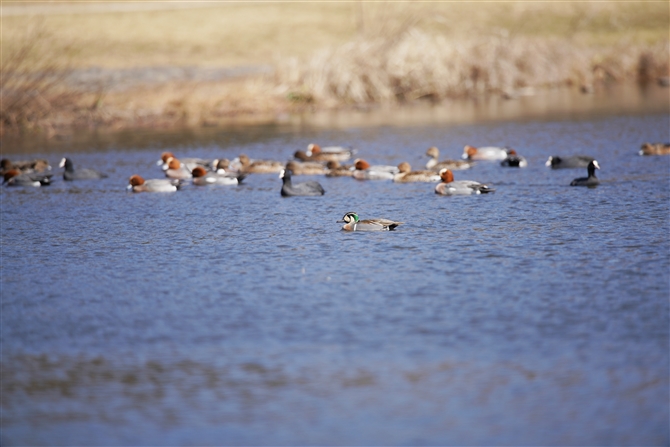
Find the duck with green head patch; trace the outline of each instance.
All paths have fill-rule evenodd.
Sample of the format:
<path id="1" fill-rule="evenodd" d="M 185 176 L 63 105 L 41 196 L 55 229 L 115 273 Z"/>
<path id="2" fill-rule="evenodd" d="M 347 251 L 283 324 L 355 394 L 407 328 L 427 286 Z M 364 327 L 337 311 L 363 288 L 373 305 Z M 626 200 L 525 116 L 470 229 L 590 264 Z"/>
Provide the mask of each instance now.
<path id="1" fill-rule="evenodd" d="M 340 223 L 346 223 L 342 226 L 342 230 L 347 231 L 391 231 L 403 223 L 386 219 L 374 219 L 360 220 L 360 219 L 356 212 L 348 212 L 343 216 L 342 220 L 336 221 Z"/>

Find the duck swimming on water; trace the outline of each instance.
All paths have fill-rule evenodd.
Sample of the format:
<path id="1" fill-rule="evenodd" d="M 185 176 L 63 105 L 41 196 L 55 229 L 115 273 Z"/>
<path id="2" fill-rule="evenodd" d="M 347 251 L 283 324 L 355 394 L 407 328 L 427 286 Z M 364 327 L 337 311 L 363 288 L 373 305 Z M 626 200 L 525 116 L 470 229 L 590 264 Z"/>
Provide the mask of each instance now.
<path id="1" fill-rule="evenodd" d="M 366 161 L 362 159 L 357 159 L 354 163 L 355 170 L 353 172 L 352 177 L 358 180 L 392 180 L 395 175 L 399 173 L 399 169 L 395 166 L 385 165 L 376 165 L 372 166 Z"/>
<path id="2" fill-rule="evenodd" d="M 439 161 L 439 149 L 433 145 L 432 147 L 428 148 L 426 152 L 427 156 L 431 157 L 429 161 L 426 164 L 426 169 L 429 169 L 438 172 L 442 169 L 461 170 L 467 169 L 471 168 L 474 164 L 472 161 L 466 160 L 452 160 L 448 159 Z"/>
<path id="3" fill-rule="evenodd" d="M 331 160 L 340 162 L 349 160 L 357 151 L 355 149 L 338 146 L 332 146 L 322 147 L 318 144 L 310 143 L 307 148 L 306 155 L 309 157 L 314 157 L 319 158 L 324 161 L 327 161 Z"/>
<path id="4" fill-rule="evenodd" d="M 208 171 L 203 166 L 196 166 L 192 172 L 192 180 L 194 185 L 204 186 L 205 185 L 239 185 L 246 175 L 232 172 L 221 172 L 223 173 Z"/>
<path id="5" fill-rule="evenodd" d="M 347 212 L 341 220 L 336 221 L 339 223 L 346 223 L 342 226 L 342 230 L 347 231 L 391 231 L 403 223 L 387 219 L 372 219 L 360 220 L 356 212 Z"/>
<path id="6" fill-rule="evenodd" d="M 127 187 L 128 190 L 134 192 L 173 192 L 178 190 L 181 184 L 179 180 L 175 179 L 155 179 L 145 180 L 139 175 L 134 175 L 129 178 L 129 184 Z"/>
<path id="7" fill-rule="evenodd" d="M 60 163 L 58 167 L 64 168 L 63 179 L 67 181 L 80 180 L 102 179 L 107 177 L 107 174 L 102 173 L 92 169 L 81 169 L 75 170 L 71 159 L 67 158 L 63 158 Z"/>
<path id="8" fill-rule="evenodd" d="M 589 156 L 581 155 L 576 155 L 574 156 L 563 157 L 559 156 L 550 156 L 545 164 L 548 167 L 552 169 L 567 169 L 580 168 L 587 167 L 594 158 Z"/>
<path id="9" fill-rule="evenodd" d="M 527 167 L 527 160 L 523 157 L 517 154 L 514 149 L 509 149 L 507 157 L 501 162 L 501 166 L 506 167 Z"/>
<path id="10" fill-rule="evenodd" d="M 324 195 L 325 191 L 319 183 L 315 181 L 310 181 L 293 184 L 291 180 L 291 176 L 292 172 L 289 170 L 282 170 L 279 177 L 282 179 L 283 183 L 281 190 L 281 194 L 283 197 L 298 196 L 319 196 Z"/>
<path id="11" fill-rule="evenodd" d="M 508 153 L 507 148 L 493 147 L 477 147 L 466 145 L 464 148 L 462 158 L 470 160 L 483 160 L 492 161 L 503 160 L 507 157 Z"/>
<path id="12" fill-rule="evenodd" d="M 11 169 L 3 174 L 3 184 L 10 186 L 30 186 L 37 187 L 49 185 L 51 184 L 51 180 L 52 174 L 47 174 L 35 172 L 22 172 L 17 169 Z"/>
<path id="13" fill-rule="evenodd" d="M 640 152 L 639 150 L 639 155 L 643 155 L 647 156 L 652 155 L 670 155 L 670 143 L 644 143 L 641 147 Z"/>
<path id="14" fill-rule="evenodd" d="M 407 162 L 403 162 L 398 165 L 399 173 L 394 175 L 393 181 L 399 183 L 422 182 L 440 182 L 440 176 L 435 172 L 431 170 L 413 171 L 411 169 L 411 165 Z"/>
<path id="15" fill-rule="evenodd" d="M 449 169 L 444 169 L 439 173 L 443 183 L 436 185 L 435 190 L 436 194 L 451 196 L 456 195 L 465 195 L 480 194 L 494 192 L 494 189 L 475 181 L 466 180 L 454 181 L 453 173 Z"/>
<path id="16" fill-rule="evenodd" d="M 241 154 L 239 157 L 230 162 L 230 168 L 239 172 L 252 173 L 257 173 L 261 174 L 266 173 L 280 173 L 284 168 L 285 163 L 274 160 L 252 160 L 246 154 Z"/>
<path id="17" fill-rule="evenodd" d="M 570 186 L 580 186 L 595 187 L 600 183 L 598 179 L 595 174 L 595 170 L 601 168 L 596 160 L 592 160 L 587 167 L 588 177 L 584 177 L 575 179 L 571 182 Z"/>

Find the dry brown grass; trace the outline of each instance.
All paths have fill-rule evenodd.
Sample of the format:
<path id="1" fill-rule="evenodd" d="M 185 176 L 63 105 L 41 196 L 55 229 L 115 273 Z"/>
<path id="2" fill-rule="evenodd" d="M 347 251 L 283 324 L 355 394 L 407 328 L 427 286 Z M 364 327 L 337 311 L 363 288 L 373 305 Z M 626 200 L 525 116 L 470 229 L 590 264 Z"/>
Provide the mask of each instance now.
<path id="1" fill-rule="evenodd" d="M 114 129 L 126 128 L 130 122 L 139 127 L 183 127 L 214 126 L 226 123 L 242 123 L 274 120 L 277 115 L 286 111 L 286 100 L 273 92 L 273 86 L 259 79 L 238 79 L 225 82 L 201 83 L 194 84 L 182 83 L 161 85 L 143 90 L 141 96 L 133 90 L 106 96 L 102 106 L 94 111 L 82 110 L 78 115 L 77 121 L 79 126 L 103 126 Z"/>
<path id="2" fill-rule="evenodd" d="M 3 2 L 2 129 L 69 129 L 75 127 L 193 126 L 216 125 L 224 121 L 254 119 L 271 120 L 280 115 L 363 103 L 396 102 L 493 94 L 514 95 L 532 88 L 571 84 L 588 88 L 600 82 L 655 77 L 668 74 L 668 30 L 670 19 L 667 2 L 611 2 L 419 3 L 413 2 L 253 3 L 213 3 L 195 8 L 170 9 L 169 3 L 154 11 L 125 11 L 122 5 L 100 4 L 102 8 L 116 8 L 104 13 L 81 12 L 82 3 L 51 3 L 46 6 L 56 9 L 36 21 L 19 2 Z M 65 68 L 107 67 L 112 69 L 163 65 L 213 67 L 274 65 L 274 75 L 203 83 L 175 83 L 121 90 L 109 85 L 109 90 L 91 93 L 67 91 L 62 81 Z M 24 30 L 32 27 L 48 39 L 33 48 Z"/>
<path id="3" fill-rule="evenodd" d="M 63 86 L 63 81 L 69 74 L 68 60 L 61 56 L 69 50 L 65 47 L 54 49 L 51 43 L 51 35 L 37 23 L 23 31 L 18 44 L 10 51 L 3 51 L 2 60 L 0 67 L 0 134 L 8 128 L 15 131 L 36 126 L 42 120 L 55 112 L 70 108 L 82 95 Z"/>
<path id="4" fill-rule="evenodd" d="M 426 98 L 434 100 L 492 94 L 512 96 L 538 88 L 577 84 L 587 91 L 602 82 L 636 79 L 646 81 L 668 75 L 669 40 L 667 35 L 670 19 L 667 3 L 565 2 L 564 3 L 465 3 L 429 4 L 421 8 L 408 3 L 366 4 L 359 36 L 345 44 L 322 49 L 307 59 L 292 58 L 278 62 L 275 81 L 289 98 L 332 106 L 343 103 L 397 102 Z"/>
<path id="5" fill-rule="evenodd" d="M 183 66 L 230 66 L 270 64 L 276 56 L 306 56 L 319 47 L 346 42 L 354 33 L 352 3 L 247 3 L 241 2 L 195 3 L 194 7 L 183 9 L 170 9 L 171 3 L 144 3 L 128 2 L 132 6 L 164 6 L 164 9 L 143 11 L 134 9 L 126 10 L 123 4 L 109 3 L 47 5 L 56 10 L 64 10 L 63 14 L 51 13 L 41 17 L 42 26 L 52 32 L 54 44 L 73 43 L 76 49 L 69 54 L 74 68 L 96 67 L 121 68 L 168 65 Z M 2 17 L 3 31 L 11 34 L 28 26 L 35 18 L 30 14 Z M 92 6 L 108 8 L 108 12 L 86 12 Z M 10 39 L 3 39 L 3 47 L 11 47 L 15 43 Z M 9 3 L 22 10 L 16 3 L 3 1 L 3 12 Z"/>
<path id="6" fill-rule="evenodd" d="M 534 39 L 524 36 L 515 37 L 504 31 L 496 35 L 456 39 L 441 35 L 432 35 L 414 28 L 402 32 L 392 39 L 384 38 L 361 39 L 333 49 L 322 50 L 305 62 L 294 59 L 285 62 L 278 67 L 276 81 L 288 96 L 299 96 L 308 100 L 329 104 L 410 101 L 421 98 L 437 99 L 467 97 L 493 93 L 511 96 L 528 91 L 528 87 L 537 88 L 576 84 L 590 90 L 597 82 L 618 81 L 642 78 L 648 80 L 668 75 L 668 55 L 670 51 L 667 40 L 651 45 L 623 43 L 609 47 L 591 46 L 554 39 Z"/>
<path id="7" fill-rule="evenodd" d="M 221 66 L 266 64 L 285 57 L 307 58 L 322 48 L 339 46 L 360 37 L 393 37 L 411 25 L 429 34 L 457 38 L 479 37 L 506 30 L 512 35 L 534 38 L 555 38 L 588 44 L 611 45 L 623 40 L 633 43 L 654 43 L 659 39 L 668 39 L 669 11 L 667 2 L 449 2 L 445 3 L 385 2 L 252 3 L 248 2 L 197 3 L 186 9 L 169 9 L 181 3 L 149 3 L 127 2 L 128 6 L 164 7 L 153 11 L 130 10 L 124 13 L 124 3 L 31 3 L 3 1 L 3 50 L 11 49 L 15 44 L 14 37 L 30 25 L 42 5 L 62 11 L 41 16 L 42 27 L 52 33 L 52 42 L 55 47 L 73 45 L 69 57 L 74 68 L 96 66 L 117 68 L 160 65 L 195 66 Z M 88 13 L 90 7 L 107 8 L 108 12 Z M 12 8 L 17 14 L 24 10 L 25 15 L 8 15 Z"/>

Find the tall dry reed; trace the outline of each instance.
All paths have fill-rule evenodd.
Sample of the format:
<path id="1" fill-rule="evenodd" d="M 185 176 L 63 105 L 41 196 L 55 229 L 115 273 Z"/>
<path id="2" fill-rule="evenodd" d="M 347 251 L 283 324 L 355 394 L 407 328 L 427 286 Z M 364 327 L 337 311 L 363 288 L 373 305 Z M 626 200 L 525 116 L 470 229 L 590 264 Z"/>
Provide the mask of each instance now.
<path id="1" fill-rule="evenodd" d="M 42 29 L 39 23 L 34 23 L 19 39 L 15 39 L 16 44 L 10 48 L 3 48 L 3 56 L 0 68 L 0 134 L 8 129 L 17 130 L 39 126 L 40 120 L 72 107 L 82 94 L 64 86 L 65 82 L 71 71 L 68 66 L 68 54 L 73 49 L 69 47 L 54 48 L 50 43 L 50 34 Z"/>
<path id="2" fill-rule="evenodd" d="M 617 81 L 641 77 L 650 78 L 668 75 L 669 41 L 650 46 L 623 44 L 605 48 L 581 45 L 560 40 L 510 36 L 505 32 L 483 37 L 452 39 L 439 35 L 432 35 L 416 29 L 410 29 L 393 38 L 363 38 L 332 49 L 321 50 L 306 62 L 290 59 L 278 64 L 275 79 L 280 89 L 288 94 L 327 104 L 407 101 L 422 98 L 437 99 L 493 94 L 513 95 L 521 89 L 529 87 L 538 88 L 574 84 L 590 88 L 597 82 L 612 80 Z"/>

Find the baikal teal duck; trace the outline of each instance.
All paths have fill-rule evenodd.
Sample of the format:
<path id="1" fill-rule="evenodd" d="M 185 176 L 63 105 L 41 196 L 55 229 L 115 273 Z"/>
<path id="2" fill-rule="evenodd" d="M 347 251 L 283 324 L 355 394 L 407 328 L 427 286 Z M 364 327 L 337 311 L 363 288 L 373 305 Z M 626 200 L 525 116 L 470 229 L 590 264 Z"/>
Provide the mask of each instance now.
<path id="1" fill-rule="evenodd" d="M 342 220 L 336 221 L 339 223 L 346 223 L 342 226 L 342 230 L 347 231 L 391 231 L 403 223 L 387 219 L 374 219 L 360 220 L 360 219 L 356 212 L 348 212 L 343 216 Z"/>

